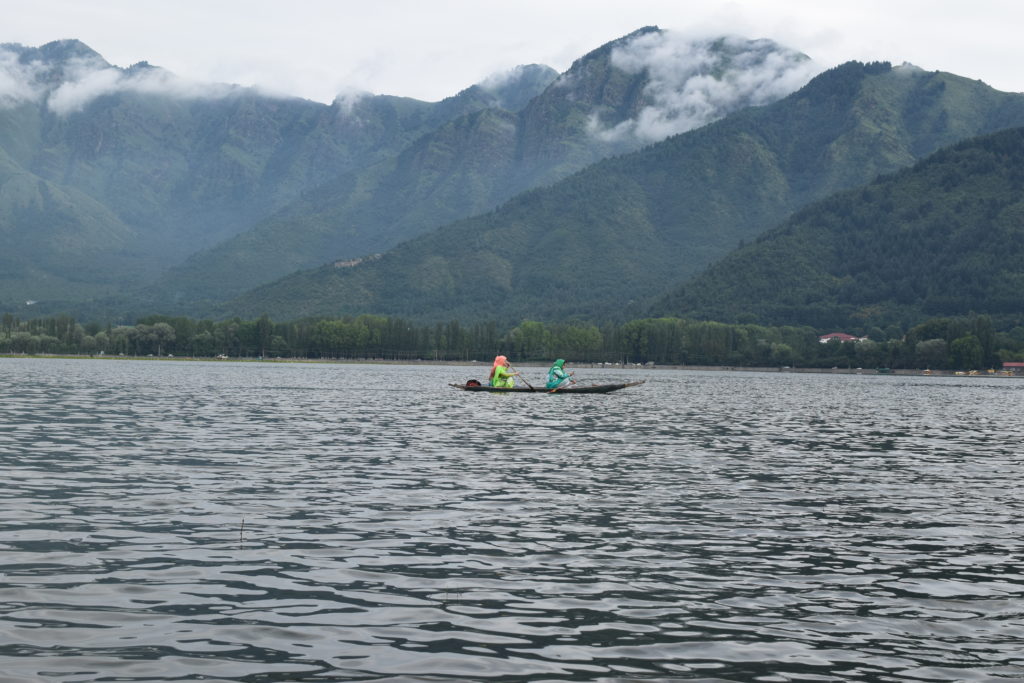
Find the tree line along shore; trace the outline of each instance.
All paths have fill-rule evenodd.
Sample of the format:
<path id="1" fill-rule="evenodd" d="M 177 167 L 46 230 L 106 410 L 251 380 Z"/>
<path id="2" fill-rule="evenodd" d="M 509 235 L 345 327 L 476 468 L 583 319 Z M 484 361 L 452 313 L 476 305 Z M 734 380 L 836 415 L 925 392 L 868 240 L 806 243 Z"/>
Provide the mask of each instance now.
<path id="1" fill-rule="evenodd" d="M 579 321 L 553 324 L 527 320 L 506 328 L 493 321 L 465 324 L 455 321 L 425 325 L 397 318 L 369 315 L 276 322 L 265 315 L 253 320 L 196 320 L 185 317 L 147 316 L 128 326 L 79 321 L 65 315 L 23 320 L 11 314 L 0 315 L 0 354 L 124 357 L 231 358 L 314 360 L 358 360 L 378 362 L 488 362 L 499 352 L 519 363 L 544 363 L 560 357 L 578 365 L 594 364 L 752 369 L 756 368 L 896 371 L 997 372 L 1005 362 L 1024 361 L 1024 327 L 996 331 L 987 315 L 930 319 L 905 331 L 896 328 L 857 330 L 859 341 L 820 341 L 823 332 L 809 327 L 733 324 L 676 318 L 652 318 L 600 325 Z"/>

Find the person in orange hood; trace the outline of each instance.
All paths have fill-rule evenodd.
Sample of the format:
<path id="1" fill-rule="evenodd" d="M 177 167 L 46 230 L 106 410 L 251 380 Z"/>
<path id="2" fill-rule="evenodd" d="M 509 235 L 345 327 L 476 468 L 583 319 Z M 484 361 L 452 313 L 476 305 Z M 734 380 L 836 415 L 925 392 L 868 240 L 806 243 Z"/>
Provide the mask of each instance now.
<path id="1" fill-rule="evenodd" d="M 511 388 L 515 386 L 515 381 L 514 377 L 520 374 L 517 372 L 512 372 L 510 368 L 510 364 L 506 356 L 498 355 L 494 360 L 489 377 L 490 386 L 494 387 Z"/>

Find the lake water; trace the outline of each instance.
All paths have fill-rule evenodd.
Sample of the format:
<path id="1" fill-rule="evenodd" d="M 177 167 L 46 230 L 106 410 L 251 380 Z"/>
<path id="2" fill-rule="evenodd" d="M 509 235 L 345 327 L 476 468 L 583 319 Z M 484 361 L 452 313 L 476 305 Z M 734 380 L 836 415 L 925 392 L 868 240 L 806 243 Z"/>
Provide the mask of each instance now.
<path id="1" fill-rule="evenodd" d="M 578 379 L 597 382 L 647 379 L 647 384 L 606 395 L 491 395 L 456 391 L 446 384 L 486 375 L 479 367 L 0 359 L 0 681 L 195 680 L 242 681 L 568 681 L 687 680 L 724 681 L 980 681 L 1024 679 L 1024 470 L 1021 441 L 1024 381 L 1016 379 L 577 369 Z M 526 368 L 527 377 L 541 382 L 542 368 Z"/>

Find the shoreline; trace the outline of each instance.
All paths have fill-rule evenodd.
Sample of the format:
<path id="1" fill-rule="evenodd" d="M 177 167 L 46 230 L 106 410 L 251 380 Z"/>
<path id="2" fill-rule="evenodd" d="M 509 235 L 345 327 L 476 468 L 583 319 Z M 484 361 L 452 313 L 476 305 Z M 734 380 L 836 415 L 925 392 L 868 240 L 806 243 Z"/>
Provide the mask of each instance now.
<path id="1" fill-rule="evenodd" d="M 646 371 L 669 370 L 727 372 L 875 375 L 951 377 L 977 377 L 1020 378 L 1024 375 L 1000 370 L 971 371 L 907 369 L 782 367 L 766 366 L 738 366 L 646 364 L 588 362 L 570 363 L 573 368 Z M 233 357 L 219 358 L 180 356 L 154 356 L 51 354 L 0 353 L 0 359 L 54 359 L 77 360 L 185 362 L 317 364 L 382 365 L 422 365 L 488 367 L 490 362 L 476 360 L 388 359 L 330 359 Z M 548 368 L 549 362 L 524 361 L 516 364 L 517 367 Z"/>

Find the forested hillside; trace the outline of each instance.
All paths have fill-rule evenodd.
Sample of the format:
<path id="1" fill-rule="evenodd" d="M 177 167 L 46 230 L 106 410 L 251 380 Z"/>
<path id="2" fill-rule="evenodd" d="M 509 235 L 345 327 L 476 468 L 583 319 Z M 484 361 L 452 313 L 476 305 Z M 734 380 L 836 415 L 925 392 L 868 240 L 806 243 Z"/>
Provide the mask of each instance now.
<path id="1" fill-rule="evenodd" d="M 578 59 L 568 70 L 518 109 L 492 107 L 467 113 L 423 135 L 389 159 L 328 182 L 245 233 L 197 255 L 162 279 L 154 290 L 190 305 L 193 301 L 233 295 L 301 269 L 382 253 L 403 241 L 455 221 L 490 210 L 519 193 L 553 182 L 605 157 L 634 150 L 668 135 L 716 120 L 746 106 L 774 101 L 807 82 L 813 72 L 807 57 L 766 40 L 722 39 L 689 43 L 651 26 L 605 45 Z M 527 70 L 517 78 L 540 84 L 543 76 Z M 681 54 L 669 60 L 662 56 L 670 47 Z"/>
<path id="2" fill-rule="evenodd" d="M 387 160 L 425 133 L 469 112 L 531 99 L 553 78 L 511 78 L 490 89 L 472 88 L 436 104 L 392 96 L 360 96 L 323 104 L 295 98 L 270 96 L 233 85 L 187 83 L 165 70 L 143 63 L 126 68 L 114 67 L 80 41 L 64 39 L 36 48 L 10 44 L 0 45 L 0 232 L 4 237 L 0 283 L 0 309 L 22 310 L 26 299 L 40 302 L 35 310 L 75 308 L 81 301 L 117 294 L 123 304 L 137 299 L 139 287 L 191 254 L 227 239 L 287 206 L 331 178 Z"/>
<path id="3" fill-rule="evenodd" d="M 911 168 L 805 208 L 787 222 L 719 262 L 656 305 L 654 314 L 679 315 L 730 322 L 756 322 L 764 324 L 808 324 L 820 328 L 900 325 L 905 328 L 928 317 L 965 315 L 972 312 L 990 314 L 1001 329 L 1024 324 L 1024 128 L 1018 128 L 967 141 L 942 151 Z"/>
<path id="4" fill-rule="evenodd" d="M 467 322 L 484 317 L 597 320 L 642 317 L 653 300 L 698 273 L 746 240 L 751 240 L 811 202 L 911 164 L 939 148 L 975 135 L 1024 124 L 1024 96 L 995 91 L 980 82 L 907 66 L 849 63 L 820 75 L 796 93 L 774 104 L 742 110 L 720 121 L 625 156 L 603 161 L 553 186 L 520 195 L 493 212 L 448 226 L 362 263 L 324 266 L 258 289 L 218 310 L 220 314 L 255 316 L 265 312 L 275 317 L 372 313 L 406 316 L 419 320 L 459 319 Z"/>

